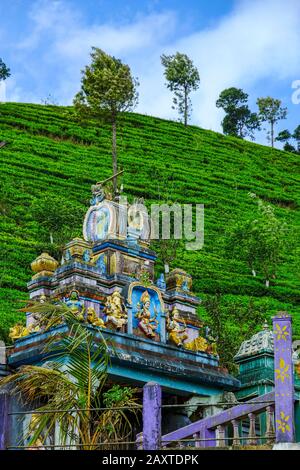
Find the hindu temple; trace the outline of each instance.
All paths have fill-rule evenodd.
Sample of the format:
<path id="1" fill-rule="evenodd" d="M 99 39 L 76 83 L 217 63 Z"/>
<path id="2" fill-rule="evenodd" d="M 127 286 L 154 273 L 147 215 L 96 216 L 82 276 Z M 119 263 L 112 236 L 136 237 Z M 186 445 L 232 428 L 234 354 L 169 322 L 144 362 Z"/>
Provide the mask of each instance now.
<path id="1" fill-rule="evenodd" d="M 110 339 L 114 345 L 109 372 L 111 379 L 118 383 L 140 386 L 152 380 L 161 385 L 165 394 L 180 397 L 185 400 L 194 395 L 205 397 L 219 396 L 225 391 L 231 391 L 239 388 L 239 381 L 220 367 L 215 341 L 207 334 L 205 338 L 203 325 L 195 311 L 201 300 L 192 293 L 192 277 L 182 269 L 175 269 L 166 274 L 161 274 L 155 279 L 156 253 L 150 249 L 150 222 L 148 214 L 138 202 L 129 205 L 122 202 L 120 197 L 113 198 L 101 183 L 92 187 L 92 198 L 83 223 L 83 238 L 75 238 L 65 245 L 60 263 L 47 253 L 43 253 L 32 262 L 31 267 L 34 273 L 28 284 L 30 299 L 41 302 L 50 301 L 63 302 L 88 326 L 99 330 L 104 337 Z M 26 315 L 26 327 L 16 325 L 11 331 L 14 347 L 9 356 L 9 364 L 12 369 L 24 364 L 41 364 L 47 360 L 43 346 L 50 332 L 43 329 L 35 315 L 28 311 Z M 57 325 L 56 332 L 63 330 L 64 325 Z"/>
<path id="2" fill-rule="evenodd" d="M 44 347 L 50 335 L 62 335 L 68 330 L 63 321 L 49 328 L 45 327 L 42 316 L 30 310 L 30 305 L 48 303 L 66 306 L 78 321 L 94 332 L 95 344 L 103 339 L 114 346 L 110 349 L 109 379 L 111 383 L 137 387 L 140 391 L 145 384 L 156 384 L 162 389 L 163 403 L 179 404 L 181 408 L 163 411 L 162 422 L 162 432 L 169 436 L 182 426 L 190 427 L 192 411 L 197 410 L 197 416 L 213 425 L 215 421 L 210 422 L 210 417 L 223 416 L 224 402 L 232 405 L 274 395 L 274 334 L 267 324 L 251 338 L 243 343 L 235 357 L 235 361 L 239 368 L 239 375 L 235 378 L 220 366 L 216 341 L 197 314 L 197 308 L 201 301 L 193 292 L 191 275 L 179 268 L 155 276 L 156 253 L 150 248 L 151 220 L 145 207 L 139 200 L 130 204 L 118 194 L 115 198 L 102 182 L 92 186 L 92 198 L 83 223 L 83 238 L 75 238 L 65 245 L 60 262 L 47 253 L 42 253 L 30 264 L 34 275 L 28 283 L 29 301 L 26 309 L 26 326 L 18 324 L 11 328 L 10 334 L 14 345 L 6 350 L 7 366 L 2 366 L 1 374 L 5 375 L 23 365 L 44 365 L 49 359 Z M 241 420 L 239 425 L 242 434 L 270 433 L 271 412 L 266 411 L 259 420 Z M 16 414 L 21 406 L 14 400 L 10 407 Z M 300 382 L 296 377 L 295 390 L 298 396 L 300 389 Z M 16 433 L 17 425 L 10 428 Z M 230 421 L 230 415 L 223 418 Z"/>

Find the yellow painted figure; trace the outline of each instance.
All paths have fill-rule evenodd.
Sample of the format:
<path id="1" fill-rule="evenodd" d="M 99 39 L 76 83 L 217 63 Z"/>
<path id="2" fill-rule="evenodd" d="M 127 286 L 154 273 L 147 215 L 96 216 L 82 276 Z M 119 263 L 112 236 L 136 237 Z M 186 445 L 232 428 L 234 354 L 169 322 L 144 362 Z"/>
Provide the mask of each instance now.
<path id="1" fill-rule="evenodd" d="M 17 323 L 17 324 L 10 328 L 10 332 L 9 335 L 10 339 L 15 340 L 28 335 L 30 334 L 30 332 L 28 328 L 19 323 Z"/>
<path id="2" fill-rule="evenodd" d="M 209 345 L 206 339 L 200 336 L 189 342 L 184 344 L 184 347 L 189 350 L 196 352 L 208 352 L 209 346 Z"/>
<path id="3" fill-rule="evenodd" d="M 127 313 L 124 305 L 123 304 L 120 292 L 116 290 L 111 296 L 108 296 L 104 309 L 104 313 L 106 314 L 106 324 L 110 324 L 117 329 L 121 329 L 127 322 Z"/>
<path id="4" fill-rule="evenodd" d="M 87 322 L 92 325 L 101 327 L 105 328 L 105 324 L 103 320 L 100 317 L 99 319 L 93 307 L 88 307 L 87 314 Z"/>
<path id="5" fill-rule="evenodd" d="M 153 338 L 155 337 L 155 331 L 158 326 L 157 313 L 156 311 L 154 317 L 151 318 L 150 305 L 150 296 L 147 290 L 141 295 L 141 302 L 137 306 L 138 310 L 135 316 L 140 320 L 138 326 L 148 337 Z"/>
<path id="6" fill-rule="evenodd" d="M 72 313 L 79 321 L 83 321 L 84 320 L 83 313 L 83 303 L 84 302 L 80 301 L 79 294 L 77 290 L 73 290 L 70 294 L 69 299 L 66 303 L 66 304 L 70 309 Z"/>
<path id="7" fill-rule="evenodd" d="M 185 320 L 184 320 L 180 318 L 178 309 L 174 306 L 171 316 L 171 320 L 170 318 L 167 325 L 167 329 L 169 333 L 169 340 L 174 344 L 179 347 L 182 347 L 184 342 L 188 337 Z M 182 327 L 180 323 L 184 325 Z"/>

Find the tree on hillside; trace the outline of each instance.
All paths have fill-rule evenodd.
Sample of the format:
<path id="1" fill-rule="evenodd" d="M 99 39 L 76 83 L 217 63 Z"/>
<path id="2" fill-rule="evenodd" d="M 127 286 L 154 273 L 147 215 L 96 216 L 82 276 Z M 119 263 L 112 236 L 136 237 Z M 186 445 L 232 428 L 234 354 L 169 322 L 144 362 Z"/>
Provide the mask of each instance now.
<path id="1" fill-rule="evenodd" d="M 192 60 L 186 55 L 178 52 L 174 55 L 167 55 L 163 54 L 161 57 L 161 62 L 165 69 L 164 74 L 167 81 L 167 86 L 174 94 L 173 102 L 174 104 L 174 108 L 178 109 L 179 114 L 183 119 L 184 125 L 187 126 L 189 118 L 191 114 L 192 105 L 191 104 L 190 93 L 198 89 L 200 82 L 200 77 L 197 68 L 194 66 Z"/>
<path id="2" fill-rule="evenodd" d="M 296 153 L 300 153 L 300 125 L 294 130 L 293 134 L 288 130 L 284 130 L 280 132 L 279 133 L 275 140 L 278 141 L 283 142 L 285 143 L 284 148 L 285 151 Z M 290 144 L 291 139 L 296 141 L 296 146 Z"/>
<path id="3" fill-rule="evenodd" d="M 266 287 L 269 287 L 270 279 L 275 278 L 278 265 L 280 261 L 284 247 L 285 239 L 286 224 L 280 221 L 276 216 L 274 210 L 271 205 L 265 203 L 254 194 L 250 194 L 250 197 L 257 202 L 257 213 L 247 220 L 243 222 L 238 222 L 234 227 L 229 237 L 227 248 L 231 253 L 239 259 L 244 260 L 252 271 L 253 276 L 256 276 L 257 272 L 261 272 L 265 278 Z"/>
<path id="4" fill-rule="evenodd" d="M 242 138 L 249 136 L 253 139 L 254 137 L 254 131 L 258 129 L 260 125 L 258 117 L 256 113 L 252 113 L 248 106 L 248 94 L 241 89 L 232 87 L 222 91 L 215 105 L 219 108 L 223 108 L 226 114 L 222 122 L 222 125 L 224 134 Z"/>
<path id="5" fill-rule="evenodd" d="M 292 135 L 289 130 L 284 130 L 280 132 L 279 133 L 275 140 L 280 142 L 284 143 L 284 145 L 283 149 L 288 152 L 295 152 L 296 150 L 294 146 L 290 144 L 290 140 L 292 139 Z"/>
<path id="6" fill-rule="evenodd" d="M 255 305 L 251 298 L 247 305 L 240 301 L 226 300 L 225 296 L 218 294 L 212 296 L 208 296 L 203 300 L 202 304 L 207 314 L 206 323 L 211 329 L 213 335 L 217 341 L 217 349 L 220 356 L 220 364 L 229 369 L 230 372 L 237 372 L 237 366 L 233 359 L 243 341 L 249 338 L 255 330 L 262 326 L 265 319 L 265 311 L 263 307 Z"/>
<path id="7" fill-rule="evenodd" d="M 78 223 L 78 217 L 81 221 L 78 208 L 73 206 L 69 201 L 62 201 L 61 197 L 55 196 L 45 196 L 47 197 L 36 199 L 32 205 L 32 215 L 34 219 L 39 225 L 39 229 L 41 237 L 45 242 L 50 240 L 50 244 L 62 244 L 74 234 L 74 228 L 76 228 Z"/>
<path id="8" fill-rule="evenodd" d="M 0 81 L 3 81 L 7 79 L 11 74 L 10 70 L 6 65 L 0 57 Z"/>
<path id="9" fill-rule="evenodd" d="M 300 153 L 300 125 L 298 125 L 296 129 L 295 129 L 292 137 L 296 140 L 297 148 L 298 153 Z"/>
<path id="10" fill-rule="evenodd" d="M 81 91 L 77 93 L 74 99 L 74 104 L 75 108 L 81 116 L 99 119 L 111 123 L 112 127 L 112 153 L 113 173 L 117 174 L 117 124 L 119 113 L 133 109 L 137 103 L 138 97 L 137 91 L 138 81 L 132 76 L 131 71 L 128 65 L 124 64 L 118 59 L 105 53 L 101 49 L 93 47 L 91 55 L 92 60 L 90 65 L 86 66 L 82 72 Z M 117 179 L 114 178 L 113 185 L 115 195 L 117 192 Z"/>
<path id="11" fill-rule="evenodd" d="M 287 115 L 287 108 L 282 106 L 281 100 L 270 97 L 264 98 L 258 98 L 257 103 L 259 110 L 259 117 L 262 122 L 266 122 L 270 124 L 270 136 L 271 146 L 274 147 L 274 128 L 277 122 L 281 120 L 286 119 Z"/>

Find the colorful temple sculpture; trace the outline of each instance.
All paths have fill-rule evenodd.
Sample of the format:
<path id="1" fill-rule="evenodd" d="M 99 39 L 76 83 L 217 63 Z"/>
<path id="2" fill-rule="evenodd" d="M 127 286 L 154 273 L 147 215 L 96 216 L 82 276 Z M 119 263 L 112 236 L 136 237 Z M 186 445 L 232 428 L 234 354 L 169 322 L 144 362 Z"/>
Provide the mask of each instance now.
<path id="1" fill-rule="evenodd" d="M 239 387 L 239 381 L 220 368 L 215 341 L 205 336 L 203 325 L 195 311 L 201 300 L 192 293 L 192 277 L 182 269 L 175 269 L 165 275 L 160 274 L 156 280 L 154 272 L 156 255 L 150 248 L 150 222 L 147 214 L 138 203 L 127 206 L 118 199 L 112 200 L 111 195 L 104 192 L 102 186 L 96 185 L 92 187 L 93 196 L 83 224 L 83 238 L 75 238 L 65 245 L 60 263 L 44 252 L 30 264 L 34 273 L 28 285 L 30 299 L 41 302 L 52 301 L 65 303 L 79 320 L 89 327 L 98 328 L 103 337 L 112 341 L 115 349 L 111 354 L 110 374 L 113 381 L 138 386 L 142 386 L 151 380 L 159 383 L 167 395 L 178 396 L 184 401 L 195 395 L 206 397 L 208 402 L 213 395 L 221 396 L 224 390 L 233 391 Z M 41 364 L 47 360 L 44 353 L 44 343 L 49 334 L 58 333 L 64 329 L 64 324 L 55 325 L 50 331 L 44 329 L 42 315 L 27 311 L 26 316 L 26 326 L 18 325 L 11 329 L 11 337 L 15 342 L 8 359 L 10 368 L 14 369 L 23 364 Z"/>
<path id="2" fill-rule="evenodd" d="M 110 382 L 142 388 L 154 383 L 162 391 L 164 404 L 182 405 L 176 408 L 162 410 L 162 433 L 169 436 L 185 435 L 190 425 L 193 411 L 202 419 L 197 432 L 210 436 L 222 435 L 223 423 L 227 421 L 232 424 L 230 412 L 224 411 L 224 402 L 234 407 L 235 403 L 274 395 L 274 341 L 273 331 L 265 324 L 262 330 L 243 343 L 235 357 L 240 373 L 236 379 L 220 366 L 215 340 L 203 325 L 196 312 L 201 300 L 192 293 L 192 277 L 180 268 L 155 278 L 156 253 L 150 248 L 150 222 L 147 213 L 139 202 L 129 205 L 118 196 L 113 200 L 109 191 L 105 191 L 100 183 L 92 187 L 92 200 L 83 223 L 83 238 L 75 238 L 65 245 L 60 263 L 46 253 L 42 253 L 30 264 L 34 273 L 28 285 L 30 299 L 41 303 L 65 305 L 78 321 L 95 331 L 95 345 L 104 338 L 111 344 L 109 374 Z M 44 346 L 49 336 L 57 334 L 58 338 L 68 330 L 63 318 L 49 328 L 45 324 L 43 313 L 30 312 L 30 301 L 26 317 L 26 326 L 18 324 L 11 328 L 10 335 L 14 345 L 6 351 L 2 346 L 2 355 L 7 363 L 0 368 L 1 376 L 26 364 L 44 365 L 49 359 Z M 248 421 L 243 421 L 243 409 L 238 426 L 234 423 L 234 433 L 240 428 L 241 435 L 256 432 L 261 435 L 270 428 L 271 408 L 266 407 L 258 423 L 249 412 Z M 299 351 L 295 351 L 294 357 L 295 381 L 295 391 L 299 401 L 300 383 L 297 373 L 300 373 Z M 217 434 L 213 429 L 215 415 L 222 418 Z M 14 399 L 9 408 L 14 412 L 18 412 L 20 405 Z M 16 421 L 10 428 L 15 434 L 21 425 Z M 299 420 L 299 404 L 294 411 Z"/>

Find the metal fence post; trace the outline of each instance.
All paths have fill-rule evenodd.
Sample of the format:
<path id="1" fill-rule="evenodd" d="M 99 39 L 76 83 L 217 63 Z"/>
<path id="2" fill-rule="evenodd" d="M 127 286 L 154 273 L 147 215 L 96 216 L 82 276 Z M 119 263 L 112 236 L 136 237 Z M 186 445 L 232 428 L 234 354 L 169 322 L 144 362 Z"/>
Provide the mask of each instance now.
<path id="1" fill-rule="evenodd" d="M 0 392 L 0 450 L 6 450 L 8 429 L 8 393 L 4 391 L 5 392 Z"/>
<path id="2" fill-rule="evenodd" d="M 275 417 L 276 443 L 293 443 L 295 439 L 294 412 L 294 381 L 292 355 L 292 317 L 285 312 L 279 312 L 273 319 L 274 345 L 275 373 Z"/>
<path id="3" fill-rule="evenodd" d="M 143 450 L 158 450 L 161 446 L 161 412 L 162 396 L 161 387 L 158 383 L 150 382 L 145 384 L 143 388 Z"/>

